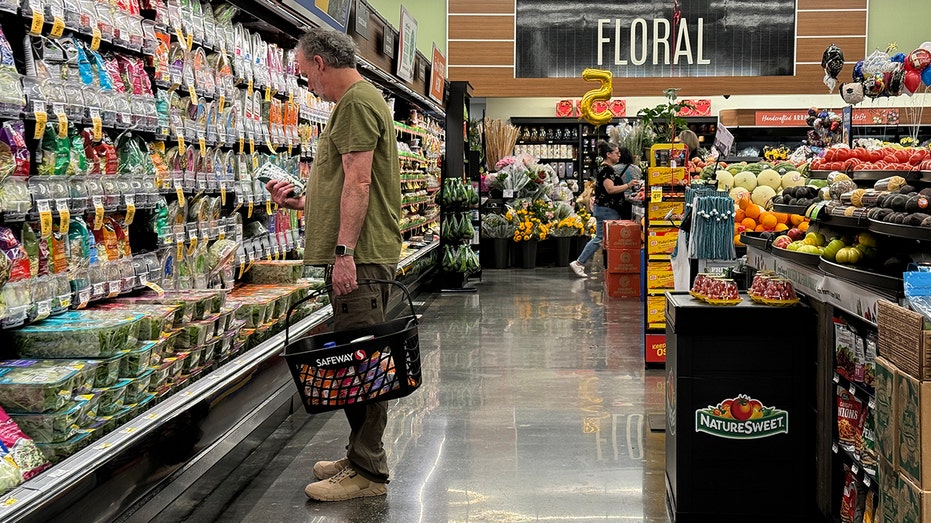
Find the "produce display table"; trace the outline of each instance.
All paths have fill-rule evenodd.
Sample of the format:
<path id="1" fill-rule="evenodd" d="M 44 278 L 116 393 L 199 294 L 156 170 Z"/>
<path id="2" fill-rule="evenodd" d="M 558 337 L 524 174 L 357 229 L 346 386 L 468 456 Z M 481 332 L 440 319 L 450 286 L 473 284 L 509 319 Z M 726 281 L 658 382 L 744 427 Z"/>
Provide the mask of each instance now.
<path id="1" fill-rule="evenodd" d="M 816 349 L 815 314 L 808 306 L 776 307 L 754 304 L 745 293 L 739 306 L 713 306 L 691 298 L 688 293 L 668 292 L 666 296 L 667 379 L 666 384 L 666 465 L 667 499 L 678 522 L 810 521 L 815 513 L 814 379 Z"/>

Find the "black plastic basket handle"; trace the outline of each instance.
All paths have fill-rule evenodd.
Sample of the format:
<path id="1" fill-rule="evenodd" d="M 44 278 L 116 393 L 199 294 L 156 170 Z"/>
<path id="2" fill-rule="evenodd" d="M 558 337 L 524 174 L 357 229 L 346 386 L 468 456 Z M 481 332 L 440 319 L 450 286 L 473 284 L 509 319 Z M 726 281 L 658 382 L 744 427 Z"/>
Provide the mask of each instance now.
<path id="1" fill-rule="evenodd" d="M 320 296 L 325 292 L 329 293 L 332 289 L 332 284 L 328 284 L 325 288 L 316 290 L 312 292 L 306 297 L 299 300 L 290 306 L 287 312 L 285 320 L 285 344 L 286 348 L 290 344 L 289 339 L 290 318 L 294 309 L 303 303 L 313 298 Z M 394 280 L 372 279 L 357 280 L 357 284 L 363 285 L 368 284 L 391 284 L 400 288 L 403 292 L 411 310 L 411 313 L 414 318 L 415 324 L 419 323 L 417 317 L 411 295 L 406 286 Z"/>

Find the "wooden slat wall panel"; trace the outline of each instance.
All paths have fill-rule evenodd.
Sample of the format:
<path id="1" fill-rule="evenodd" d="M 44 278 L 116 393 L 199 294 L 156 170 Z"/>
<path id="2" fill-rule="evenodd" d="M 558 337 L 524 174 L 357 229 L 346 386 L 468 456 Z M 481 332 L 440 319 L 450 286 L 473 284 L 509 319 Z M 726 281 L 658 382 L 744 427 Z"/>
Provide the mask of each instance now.
<path id="1" fill-rule="evenodd" d="M 498 42 L 467 41 L 449 41 L 448 46 L 448 64 L 488 65 L 513 65 L 514 45 L 511 41 Z"/>
<path id="2" fill-rule="evenodd" d="M 866 37 L 841 37 L 839 38 L 812 38 L 801 39 L 797 40 L 797 45 L 796 62 L 816 62 L 820 63 L 825 49 L 831 44 L 834 43 L 844 51 L 845 59 L 850 60 L 855 60 L 866 56 Z"/>
<path id="3" fill-rule="evenodd" d="M 681 88 L 679 97 L 695 97 L 728 94 L 827 94 L 827 89 L 822 82 L 824 73 L 820 65 L 797 65 L 797 76 L 767 77 L 720 77 L 708 78 L 700 77 L 673 79 L 669 78 L 614 78 L 614 97 L 634 96 L 659 96 L 663 90 L 672 86 Z M 595 85 L 578 78 L 552 79 L 513 79 L 513 67 L 461 67 L 449 65 L 449 80 L 467 80 L 474 86 L 474 96 L 481 97 L 580 97 Z"/>
<path id="4" fill-rule="evenodd" d="M 867 0 L 798 0 L 798 10 L 813 10 L 836 9 L 867 9 Z"/>
<path id="5" fill-rule="evenodd" d="M 478 14 L 489 13 L 496 13 L 513 14 L 515 10 L 514 0 L 448 0 L 448 5 L 447 9 L 449 14 L 462 13 Z"/>
<path id="6" fill-rule="evenodd" d="M 515 39 L 514 16 L 460 16 L 448 14 L 448 40 L 462 39 L 475 40 L 496 39 Z"/>
<path id="7" fill-rule="evenodd" d="M 825 11 L 823 12 L 799 12 L 797 18 L 797 35 L 802 36 L 860 36 L 866 34 L 866 11 L 838 12 Z"/>

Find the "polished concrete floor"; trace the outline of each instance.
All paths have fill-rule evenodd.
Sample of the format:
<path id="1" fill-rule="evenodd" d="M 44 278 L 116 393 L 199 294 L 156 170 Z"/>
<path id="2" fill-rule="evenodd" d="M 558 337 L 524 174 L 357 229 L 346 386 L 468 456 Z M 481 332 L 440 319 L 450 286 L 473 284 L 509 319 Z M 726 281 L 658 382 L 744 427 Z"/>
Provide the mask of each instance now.
<path id="1" fill-rule="evenodd" d="M 349 428 L 341 412 L 310 416 L 301 412 L 293 415 L 220 483 L 196 486 L 182 511 L 185 521 L 263 522 L 485 522 L 576 521 L 669 522 L 665 503 L 663 432 L 651 432 L 647 416 L 663 412 L 663 370 L 644 370 L 642 350 L 642 305 L 638 299 L 605 299 L 600 276 L 581 281 L 564 268 L 541 268 L 533 270 L 486 270 L 476 293 L 422 293 L 417 299 L 424 320 L 419 328 L 425 383 L 414 395 L 391 403 L 385 440 L 392 474 L 387 496 L 335 503 L 309 502 L 303 492 L 315 460 L 340 458 Z M 165 514 L 159 520 L 179 520 L 178 515 Z"/>

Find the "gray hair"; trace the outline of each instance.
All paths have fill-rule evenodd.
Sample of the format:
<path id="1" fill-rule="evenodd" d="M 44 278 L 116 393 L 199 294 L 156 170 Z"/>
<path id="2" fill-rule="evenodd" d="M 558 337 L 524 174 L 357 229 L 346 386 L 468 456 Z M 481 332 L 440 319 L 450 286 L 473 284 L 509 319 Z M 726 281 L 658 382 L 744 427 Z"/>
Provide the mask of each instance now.
<path id="1" fill-rule="evenodd" d="M 298 42 L 298 49 L 307 61 L 312 60 L 314 56 L 320 56 L 327 65 L 336 68 L 356 68 L 356 46 L 353 40 L 346 34 L 326 29 L 314 29 L 302 35 Z"/>

